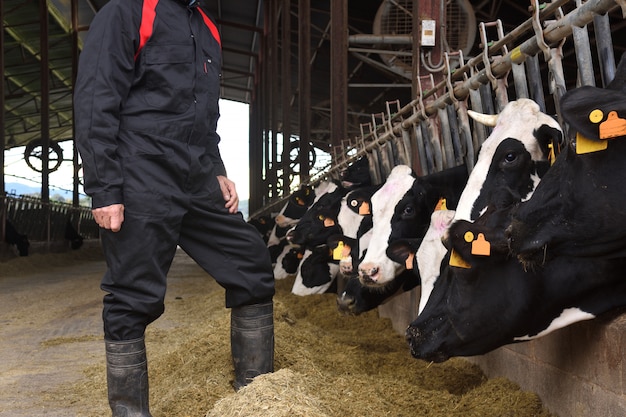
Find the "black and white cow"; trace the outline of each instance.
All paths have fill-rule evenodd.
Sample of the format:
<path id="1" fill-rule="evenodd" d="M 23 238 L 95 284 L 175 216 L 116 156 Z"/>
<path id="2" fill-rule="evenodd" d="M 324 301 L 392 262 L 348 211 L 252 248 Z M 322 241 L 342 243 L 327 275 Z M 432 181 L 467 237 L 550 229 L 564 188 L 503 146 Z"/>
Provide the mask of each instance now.
<path id="1" fill-rule="evenodd" d="M 507 344 L 535 339 L 576 322 L 591 319 L 613 308 L 626 305 L 626 282 L 623 277 L 626 258 L 600 259 L 561 257 L 550 260 L 539 270 L 528 271 L 515 259 L 509 257 L 503 233 L 510 213 L 489 208 L 475 223 L 463 221 L 454 222 L 449 231 L 448 243 L 467 263 L 467 267 L 453 267 L 448 264 L 451 251 L 444 258 L 440 274 L 423 310 L 407 329 L 406 334 L 412 356 L 428 361 L 441 362 L 451 357 L 480 355 Z M 472 255 L 471 242 L 466 241 L 468 233 L 475 236 L 481 233 L 492 243 L 491 254 L 487 256 Z"/>
<path id="2" fill-rule="evenodd" d="M 269 215 L 261 215 L 254 218 L 249 219 L 248 223 L 255 227 L 259 232 L 263 239 L 266 244 L 268 243 L 269 239 L 275 225 L 275 221 L 273 217 Z"/>
<path id="3" fill-rule="evenodd" d="M 398 294 L 411 290 L 420 284 L 420 275 L 405 271 L 404 263 L 395 262 L 392 256 L 388 254 L 389 246 L 396 240 L 423 236 L 429 224 L 430 215 L 442 198 L 446 199 L 448 204 L 455 205 L 467 180 L 467 170 L 465 166 L 456 167 L 439 173 L 417 178 L 409 167 L 401 165 L 394 168 L 384 184 L 372 197 L 372 205 L 374 212 L 372 229 L 368 232 L 371 236 L 367 250 L 358 267 L 359 278 L 350 278 L 336 299 L 339 311 L 348 314 L 359 314 L 370 310 L 388 301 Z M 386 279 L 379 279 L 382 275 Z M 375 214 L 378 206 L 378 215 Z M 369 275 L 364 272 L 369 270 Z"/>
<path id="4" fill-rule="evenodd" d="M 626 302 L 626 287 L 620 283 L 621 269 L 624 265 L 624 259 L 589 259 L 562 257 L 547 262 L 541 270 L 528 270 L 509 253 L 506 231 L 511 215 L 524 198 L 512 184 L 523 184 L 513 173 L 524 175 L 525 170 L 517 169 L 504 177 L 508 179 L 500 185 L 500 191 L 492 194 L 478 219 L 471 221 L 456 219 L 449 228 L 446 240 L 450 250 L 441 264 L 440 271 L 427 300 L 422 299 L 420 304 L 423 309 L 416 319 L 408 328 L 406 334 L 414 356 L 425 360 L 442 361 L 454 356 L 466 356 L 482 354 L 505 344 L 537 338 L 575 322 L 592 318 Z M 492 167 L 504 166 L 501 162 L 510 159 L 505 156 L 491 161 Z M 538 141 L 558 142 L 559 135 L 544 138 L 537 137 Z M 524 197 L 531 201 L 535 198 L 532 191 Z M 418 260 L 420 269 L 428 261 Z M 550 171 L 537 186 L 538 190 Z"/>
<path id="5" fill-rule="evenodd" d="M 315 189 L 309 186 L 303 186 L 298 190 L 291 194 L 289 198 L 274 220 L 274 225 L 267 241 L 268 248 L 273 263 L 276 263 L 279 256 L 285 249 L 285 247 L 288 243 L 286 237 L 288 230 L 292 228 L 306 212 L 318 196 L 324 194 L 328 185 L 324 182 Z"/>
<path id="6" fill-rule="evenodd" d="M 448 206 L 455 207 L 466 184 L 468 176 L 466 166 L 461 166 L 418 178 L 409 166 L 400 165 L 393 168 L 385 183 L 372 197 L 372 236 L 366 254 L 359 266 L 359 276 L 362 283 L 369 286 L 382 286 L 390 282 L 404 270 L 404 265 L 393 261 L 386 254 L 388 246 L 395 240 L 407 238 L 419 238 L 424 236 L 430 222 L 430 216 L 440 200 L 444 198 Z"/>
<path id="7" fill-rule="evenodd" d="M 558 123 L 551 117 L 541 112 L 538 105 L 531 100 L 521 99 L 509 103 L 498 115 L 483 115 L 472 111 L 468 112 L 472 118 L 493 128 L 492 132 L 482 145 L 474 168 L 460 197 L 452 221 L 450 217 L 451 213 L 441 214 L 434 220 L 436 233 L 443 233 L 442 224 L 448 225 L 453 221 L 464 219 L 472 221 L 485 211 L 489 203 L 494 201 L 509 202 L 518 202 L 529 198 L 542 175 L 547 171 L 549 164 L 550 147 L 558 146 L 562 139 L 562 132 Z M 420 246 L 422 253 L 437 253 L 438 257 L 428 257 L 430 264 L 423 267 L 429 271 L 420 277 L 427 284 L 421 288 L 420 310 L 424 307 L 433 283 L 437 277 L 441 260 L 445 253 L 437 239 L 429 239 Z M 402 265 L 402 251 L 396 251 L 395 257 L 401 261 L 396 263 Z M 420 275 L 422 264 L 413 271 Z M 450 205 L 446 208 L 456 208 Z M 406 236 L 411 239 L 416 236 Z M 394 242 L 390 241 L 388 246 Z"/>
<path id="8" fill-rule="evenodd" d="M 578 135 L 575 142 L 566 147 L 542 181 L 531 199 L 520 206 L 514 215 L 509 231 L 510 247 L 513 253 L 529 267 L 535 267 L 556 256 L 597 257 L 609 258 L 626 256 L 626 54 L 624 54 L 617 69 L 615 78 L 605 89 L 586 86 L 569 91 L 561 98 L 561 111 L 564 119 Z"/>
<path id="9" fill-rule="evenodd" d="M 28 256 L 29 249 L 30 245 L 27 235 L 19 233 L 13 224 L 7 219 L 5 221 L 5 242 L 10 245 L 15 245 L 17 249 L 20 256 Z"/>

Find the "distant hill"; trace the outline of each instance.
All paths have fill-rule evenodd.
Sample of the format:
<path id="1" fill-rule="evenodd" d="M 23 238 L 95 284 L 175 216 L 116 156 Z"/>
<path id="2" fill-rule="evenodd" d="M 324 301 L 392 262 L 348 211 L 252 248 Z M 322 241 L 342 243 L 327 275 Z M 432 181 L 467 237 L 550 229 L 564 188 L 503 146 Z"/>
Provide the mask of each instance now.
<path id="1" fill-rule="evenodd" d="M 40 187 L 36 187 L 30 186 L 20 183 L 13 183 L 7 182 L 9 183 L 5 183 L 5 191 L 10 195 L 25 195 L 38 194 L 42 191 Z"/>

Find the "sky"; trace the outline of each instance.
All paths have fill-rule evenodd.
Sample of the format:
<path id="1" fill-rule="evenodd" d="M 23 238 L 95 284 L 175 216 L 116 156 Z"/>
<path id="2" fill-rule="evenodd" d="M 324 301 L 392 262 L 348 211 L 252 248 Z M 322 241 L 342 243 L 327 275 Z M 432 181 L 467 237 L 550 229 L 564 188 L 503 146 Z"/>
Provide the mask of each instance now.
<path id="1" fill-rule="evenodd" d="M 249 105 L 227 100 L 220 100 L 220 116 L 217 129 L 218 133 L 221 137 L 220 150 L 223 159 L 230 179 L 235 182 L 240 200 L 248 200 L 249 194 Z M 24 146 L 5 151 L 5 183 L 21 183 L 33 187 L 41 188 L 41 174 L 31 169 L 23 159 Z M 52 195 L 63 190 L 71 191 L 73 186 L 72 147 L 72 141 L 61 142 L 64 160 L 59 169 L 49 174 L 50 194 Z M 83 193 L 82 188 L 78 192 Z"/>

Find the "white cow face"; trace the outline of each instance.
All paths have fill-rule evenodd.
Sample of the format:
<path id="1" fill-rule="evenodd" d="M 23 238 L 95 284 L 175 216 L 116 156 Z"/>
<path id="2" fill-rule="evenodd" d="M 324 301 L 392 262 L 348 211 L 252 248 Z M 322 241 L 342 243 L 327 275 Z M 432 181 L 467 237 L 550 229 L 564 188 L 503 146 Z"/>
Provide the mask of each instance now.
<path id="1" fill-rule="evenodd" d="M 392 234 L 392 221 L 393 217 L 411 216 L 415 215 L 415 207 L 411 204 L 401 204 L 402 201 L 407 201 L 407 195 L 414 185 L 416 178 L 410 168 L 404 165 L 399 165 L 392 170 L 384 185 L 372 196 L 372 213 L 373 219 L 372 238 L 369 244 L 366 254 L 359 267 L 359 275 L 361 282 L 365 285 L 383 285 L 391 280 L 403 270 L 404 266 L 388 258 L 386 254 L 388 243 Z"/>
<path id="2" fill-rule="evenodd" d="M 522 202 L 528 199 L 548 166 L 549 146 L 558 146 L 563 137 L 560 125 L 551 117 L 541 112 L 538 105 L 534 101 L 527 99 L 519 99 L 509 103 L 500 114 L 487 117 L 470 111 L 470 116 L 494 128 L 491 134 L 482 145 L 477 162 L 470 175 L 467 185 L 462 194 L 456 210 L 456 219 L 475 220 L 493 200 L 498 187 L 508 187 L 517 191 Z"/>

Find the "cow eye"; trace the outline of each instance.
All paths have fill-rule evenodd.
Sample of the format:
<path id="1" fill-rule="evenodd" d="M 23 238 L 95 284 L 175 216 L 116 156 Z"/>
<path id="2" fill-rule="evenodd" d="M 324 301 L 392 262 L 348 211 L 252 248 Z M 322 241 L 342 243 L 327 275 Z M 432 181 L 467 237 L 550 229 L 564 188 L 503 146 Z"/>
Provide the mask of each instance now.
<path id="1" fill-rule="evenodd" d="M 406 217 L 407 216 L 413 216 L 415 212 L 415 210 L 413 206 L 411 205 L 409 205 L 404 208 L 402 215 Z"/>
<path id="2" fill-rule="evenodd" d="M 505 158 L 505 162 L 510 163 L 515 162 L 515 161 L 517 158 L 517 154 L 514 152 L 510 152 L 506 154 Z"/>

